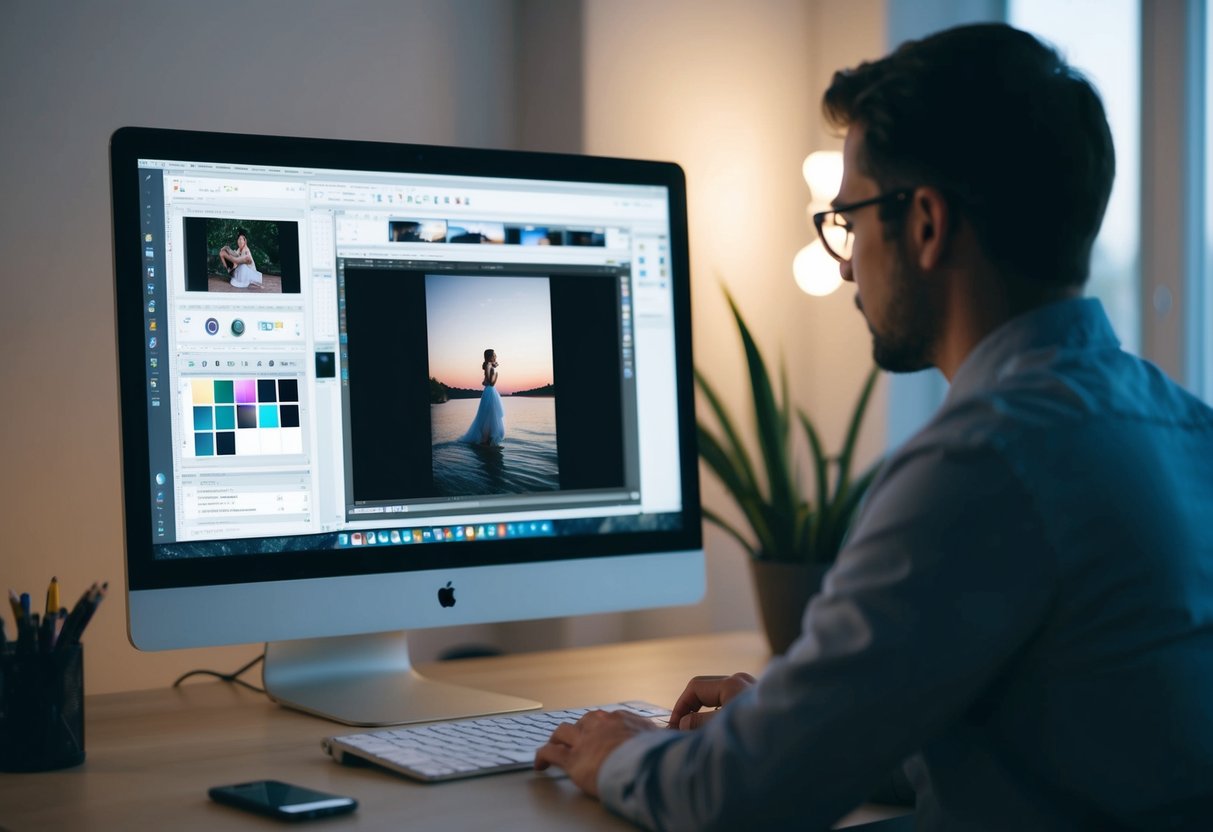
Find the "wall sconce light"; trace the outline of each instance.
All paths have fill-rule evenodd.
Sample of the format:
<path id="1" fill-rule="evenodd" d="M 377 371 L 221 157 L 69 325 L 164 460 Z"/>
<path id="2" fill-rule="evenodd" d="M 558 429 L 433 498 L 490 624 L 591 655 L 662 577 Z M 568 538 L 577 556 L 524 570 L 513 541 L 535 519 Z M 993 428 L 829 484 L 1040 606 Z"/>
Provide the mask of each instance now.
<path id="1" fill-rule="evenodd" d="M 826 204 L 837 195 L 843 174 L 843 157 L 840 151 L 816 151 L 807 156 L 802 166 L 802 172 L 809 187 L 812 202 Z"/>
<path id="2" fill-rule="evenodd" d="M 814 239 L 811 243 L 800 250 L 793 259 L 792 268 L 797 285 L 808 294 L 816 296 L 826 296 L 838 288 L 842 282 L 838 264 L 825 250 L 819 239 Z M 812 213 L 829 209 L 829 202 L 838 192 L 842 178 L 843 162 L 841 151 L 817 151 L 808 155 L 802 166 L 803 175 L 810 189 L 810 201 L 807 212 L 811 223 Z"/>
<path id="3" fill-rule="evenodd" d="M 802 249 L 793 258 L 792 268 L 795 281 L 801 290 L 812 296 L 827 296 L 837 289 L 841 284 L 839 265 L 825 250 L 820 240 L 814 240 Z"/>

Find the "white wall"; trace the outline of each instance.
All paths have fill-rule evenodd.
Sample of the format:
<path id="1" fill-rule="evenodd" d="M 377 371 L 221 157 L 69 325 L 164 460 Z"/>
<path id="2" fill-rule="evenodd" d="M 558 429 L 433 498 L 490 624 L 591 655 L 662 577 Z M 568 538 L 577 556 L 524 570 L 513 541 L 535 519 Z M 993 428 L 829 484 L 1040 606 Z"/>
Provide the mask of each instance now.
<path id="1" fill-rule="evenodd" d="M 805 213 L 809 194 L 800 172 L 802 160 L 812 149 L 841 148 L 841 139 L 827 135 L 819 121 L 820 98 L 834 70 L 884 53 L 884 4 L 879 0 L 831 4 L 790 0 L 756 0 L 743 4 L 721 0 L 587 0 L 585 7 L 585 146 L 589 153 L 672 160 L 684 166 L 688 181 L 695 361 L 739 415 L 749 396 L 740 344 L 719 285 L 724 282 L 737 300 L 769 361 L 787 360 L 794 400 L 814 417 L 826 443 L 837 450 L 854 400 L 870 362 L 870 340 L 847 286 L 826 299 L 813 299 L 797 290 L 790 273 L 791 258 L 814 235 Z M 628 614 L 616 627 L 619 637 L 752 627 L 756 619 L 745 552 L 710 524 L 704 529 L 710 569 L 708 601 L 694 608 Z M 883 393 L 873 401 L 860 462 L 872 459 L 883 443 Z M 704 503 L 729 517 L 739 514 L 713 476 L 701 465 Z"/>
<path id="2" fill-rule="evenodd" d="M 92 693 L 165 684 L 182 670 L 202 666 L 232 669 L 257 651 L 252 647 L 139 655 L 126 642 L 119 470 L 107 138 L 124 125 L 509 147 L 515 137 L 513 3 L 496 0 L 332 3 L 258 2 L 124 2 L 116 3 L 6 3 L 0 34 L 0 180 L 5 198 L 0 233 L 2 300 L 0 304 L 0 400 L 4 426 L 0 436 L 0 592 L 12 587 L 40 594 L 53 573 L 60 577 L 71 600 L 93 579 L 108 579 L 114 592 L 94 620 L 86 639 L 87 690 Z"/>

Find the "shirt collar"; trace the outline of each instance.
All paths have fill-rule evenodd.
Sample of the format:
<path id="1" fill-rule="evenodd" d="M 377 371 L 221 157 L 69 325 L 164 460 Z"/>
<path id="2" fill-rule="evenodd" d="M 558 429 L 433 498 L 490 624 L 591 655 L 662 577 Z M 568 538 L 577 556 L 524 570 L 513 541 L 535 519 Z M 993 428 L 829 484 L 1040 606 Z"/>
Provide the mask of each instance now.
<path id="1" fill-rule="evenodd" d="M 1034 309 L 1005 322 L 982 339 L 962 363 L 953 379 L 947 398 L 949 404 L 974 394 L 995 383 L 1018 368 L 1025 354 L 1045 350 L 1052 351 L 1069 348 L 1118 347 L 1119 342 L 1099 300 L 1094 298 L 1073 298 L 1059 301 Z"/>

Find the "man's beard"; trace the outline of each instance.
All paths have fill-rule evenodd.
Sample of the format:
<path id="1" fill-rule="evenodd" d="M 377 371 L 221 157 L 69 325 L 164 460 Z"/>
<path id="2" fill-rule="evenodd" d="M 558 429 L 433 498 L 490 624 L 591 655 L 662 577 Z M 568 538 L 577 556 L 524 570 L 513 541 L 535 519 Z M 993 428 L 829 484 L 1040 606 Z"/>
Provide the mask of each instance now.
<path id="1" fill-rule="evenodd" d="M 931 347 L 939 332 L 938 316 L 926 283 L 900 247 L 889 282 L 891 289 L 887 303 L 884 329 L 878 332 L 869 321 L 869 328 L 873 337 L 873 359 L 881 369 L 895 373 L 912 373 L 933 366 Z"/>

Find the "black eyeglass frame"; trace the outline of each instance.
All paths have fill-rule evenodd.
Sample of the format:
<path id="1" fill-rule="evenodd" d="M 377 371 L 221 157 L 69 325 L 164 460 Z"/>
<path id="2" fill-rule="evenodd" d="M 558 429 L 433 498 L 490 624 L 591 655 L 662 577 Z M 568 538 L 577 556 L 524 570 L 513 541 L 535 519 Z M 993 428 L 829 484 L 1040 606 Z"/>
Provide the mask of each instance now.
<path id="1" fill-rule="evenodd" d="M 849 257 L 843 257 L 832 248 L 823 230 L 826 220 L 832 215 L 851 212 L 869 206 L 894 202 L 906 202 L 914 192 L 916 188 L 903 188 L 882 194 L 866 200 L 837 206 L 829 210 L 818 212 L 813 215 L 813 220 L 816 231 L 827 253 L 840 263 L 849 262 Z M 850 234 L 848 226 L 836 225 L 843 228 Z"/>

